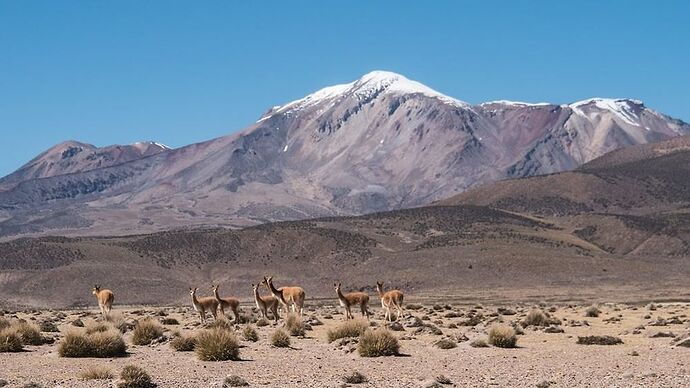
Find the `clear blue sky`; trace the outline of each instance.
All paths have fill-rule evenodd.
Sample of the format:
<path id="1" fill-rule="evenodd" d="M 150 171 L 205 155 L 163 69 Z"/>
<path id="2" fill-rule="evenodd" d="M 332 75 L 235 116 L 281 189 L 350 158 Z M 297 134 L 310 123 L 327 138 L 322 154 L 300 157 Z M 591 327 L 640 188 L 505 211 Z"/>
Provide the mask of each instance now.
<path id="1" fill-rule="evenodd" d="M 7 174 L 49 146 L 70 138 L 98 145 L 156 140 L 175 147 L 228 134 L 254 122 L 268 107 L 295 99 L 324 86 L 350 81 L 373 69 L 396 71 L 451 96 L 473 103 L 496 99 L 565 103 L 594 96 L 639 98 L 653 108 L 689 122 L 690 116 L 690 1 L 664 1 L 398 1 L 64 1 L 0 0 L 0 175 Z"/>

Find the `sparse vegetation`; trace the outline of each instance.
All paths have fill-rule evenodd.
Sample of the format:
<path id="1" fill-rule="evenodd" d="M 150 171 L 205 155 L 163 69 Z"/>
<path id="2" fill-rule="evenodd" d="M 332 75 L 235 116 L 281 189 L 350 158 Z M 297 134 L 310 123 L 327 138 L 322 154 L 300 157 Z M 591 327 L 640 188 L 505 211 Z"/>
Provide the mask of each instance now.
<path id="1" fill-rule="evenodd" d="M 246 341 L 257 342 L 259 338 L 256 329 L 254 329 L 254 327 L 248 325 L 244 328 L 242 333 L 243 337 Z"/>
<path id="2" fill-rule="evenodd" d="M 290 337 L 283 329 L 279 329 L 275 331 L 271 337 L 271 341 L 272 345 L 276 347 L 283 348 L 290 347 L 291 342 Z"/>
<path id="3" fill-rule="evenodd" d="M 269 325 L 269 321 L 266 319 L 262 317 L 258 319 L 255 324 L 256 324 L 257 327 L 262 327 L 267 326 Z"/>
<path id="4" fill-rule="evenodd" d="M 127 347 L 120 333 L 116 329 L 111 329 L 106 331 L 93 332 L 89 334 L 74 331 L 68 332 L 58 345 L 58 354 L 62 357 L 94 357 L 101 358 L 125 356 Z"/>
<path id="5" fill-rule="evenodd" d="M 343 376 L 343 381 L 347 384 L 362 384 L 368 382 L 368 380 L 364 375 L 357 371 L 355 371 L 347 375 Z"/>
<path id="6" fill-rule="evenodd" d="M 148 373 L 143 369 L 135 365 L 126 365 L 121 372 L 120 377 L 122 381 L 118 384 L 118 388 L 147 388 L 156 387 Z"/>
<path id="7" fill-rule="evenodd" d="M 160 320 L 161 324 L 166 325 L 179 325 L 179 321 L 177 319 L 173 318 L 165 317 L 167 318 L 163 318 Z"/>
<path id="8" fill-rule="evenodd" d="M 517 337 L 514 329 L 507 325 L 497 325 L 490 328 L 488 335 L 488 341 L 491 345 L 502 348 L 515 348 L 517 341 Z"/>
<path id="9" fill-rule="evenodd" d="M 2 330 L 6 328 L 10 327 L 11 324 L 10 321 L 3 317 L 0 317 L 0 330 Z"/>
<path id="10" fill-rule="evenodd" d="M 136 345 L 148 345 L 155 340 L 163 336 L 163 329 L 160 323 L 155 320 L 151 318 L 145 318 L 137 322 L 132 333 L 132 343 Z"/>
<path id="11" fill-rule="evenodd" d="M 591 335 L 593 336 L 578 337 L 577 344 L 588 345 L 612 345 L 623 344 L 623 342 L 620 338 L 607 335 L 603 336 Z"/>
<path id="12" fill-rule="evenodd" d="M 96 366 L 91 366 L 86 369 L 79 374 L 79 378 L 83 380 L 104 380 L 113 379 L 114 377 L 113 373 L 109 368 L 102 366 L 94 365 Z"/>
<path id="13" fill-rule="evenodd" d="M 59 332 L 59 330 L 57 326 L 53 321 L 48 320 L 44 320 L 39 323 L 39 328 L 41 332 L 48 332 L 52 333 Z"/>
<path id="14" fill-rule="evenodd" d="M 532 326 L 536 326 L 543 327 L 551 325 L 560 325 L 560 320 L 550 317 L 549 314 L 540 309 L 532 309 L 528 314 L 522 323 L 522 327 Z"/>
<path id="15" fill-rule="evenodd" d="M 22 340 L 18 333 L 13 329 L 9 327 L 0 330 L 0 353 L 9 352 L 19 352 L 23 350 L 23 345 Z"/>
<path id="16" fill-rule="evenodd" d="M 196 341 L 194 334 L 183 335 L 178 332 L 174 334 L 170 342 L 170 346 L 176 351 L 180 351 L 184 352 L 193 351 L 195 347 Z"/>
<path id="17" fill-rule="evenodd" d="M 232 331 L 220 328 L 213 328 L 211 329 L 205 329 L 196 335 L 196 341 L 194 350 L 200 360 L 205 361 L 214 361 L 239 360 L 239 342 L 236 336 Z"/>
<path id="18" fill-rule="evenodd" d="M 358 351 L 360 356 L 367 357 L 392 356 L 399 354 L 399 345 L 398 340 L 393 333 L 386 329 L 380 329 L 374 330 L 368 329 L 359 337 Z"/>
<path id="19" fill-rule="evenodd" d="M 290 313 L 292 314 L 288 314 L 285 320 L 285 327 L 291 336 L 300 337 L 305 336 L 306 332 L 306 328 L 304 323 L 301 317 L 294 313 Z"/>
<path id="20" fill-rule="evenodd" d="M 118 330 L 122 333 L 126 333 L 130 326 L 125 319 L 122 313 L 118 312 L 111 312 L 106 316 L 106 321 L 110 323 Z"/>
<path id="21" fill-rule="evenodd" d="M 457 343 L 453 340 L 448 338 L 444 338 L 439 340 L 434 343 L 435 346 L 441 349 L 446 349 L 444 350 L 455 348 L 457 347 Z"/>
<path id="22" fill-rule="evenodd" d="M 485 348 L 489 346 L 485 339 L 476 339 L 471 342 L 470 343 L 469 345 L 474 348 Z"/>
<path id="23" fill-rule="evenodd" d="M 236 375 L 234 375 L 226 377 L 223 383 L 223 388 L 232 387 L 238 387 L 249 386 L 249 384 L 246 380 L 241 377 Z"/>
<path id="24" fill-rule="evenodd" d="M 360 336 L 369 328 L 369 324 L 366 320 L 360 319 L 354 319 L 352 320 L 348 320 L 340 324 L 336 327 L 327 331 L 327 338 L 329 343 L 342 338 L 354 337 L 355 338 Z"/>
<path id="25" fill-rule="evenodd" d="M 28 322 L 21 320 L 11 323 L 9 330 L 14 330 L 19 336 L 21 340 L 24 345 L 41 345 L 54 341 L 51 339 L 49 339 L 43 336 L 41 332 L 37 326 Z"/>
<path id="26" fill-rule="evenodd" d="M 592 306 L 588 308 L 587 307 L 585 314 L 586 317 L 598 317 L 601 312 L 596 306 Z"/>

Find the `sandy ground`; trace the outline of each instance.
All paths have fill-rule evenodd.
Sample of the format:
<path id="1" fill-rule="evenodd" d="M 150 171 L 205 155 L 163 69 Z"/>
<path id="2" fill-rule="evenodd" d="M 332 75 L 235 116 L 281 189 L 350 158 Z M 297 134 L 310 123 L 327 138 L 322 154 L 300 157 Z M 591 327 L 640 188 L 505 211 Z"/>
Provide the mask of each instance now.
<path id="1" fill-rule="evenodd" d="M 56 336 L 56 344 L 26 347 L 27 351 L 19 353 L 0 353 L 0 379 L 6 380 L 9 386 L 20 386 L 32 382 L 47 387 L 114 387 L 119 380 L 85 381 L 79 379 L 79 374 L 91 365 L 105 365 L 117 376 L 124 365 L 135 364 L 145 368 L 160 387 L 221 387 L 226 376 L 238 375 L 254 386 L 283 387 L 343 387 L 343 375 L 358 371 L 368 378 L 368 383 L 352 386 L 387 387 L 432 387 L 435 377 L 444 375 L 456 386 L 479 387 L 598 387 L 669 387 L 690 386 L 690 348 L 675 346 L 673 337 L 649 338 L 657 332 L 671 332 L 680 337 L 690 331 L 690 304 L 659 304 L 653 310 L 646 306 L 602 304 L 600 317 L 584 317 L 587 306 L 543 305 L 543 309 L 562 321 L 563 333 L 545 333 L 543 328 L 527 327 L 518 338 L 518 349 L 503 349 L 494 347 L 478 348 L 469 345 L 473 340 L 487 337 L 487 328 L 501 321 L 507 323 L 521 321 L 534 306 L 434 306 L 428 303 L 415 310 L 407 309 L 402 320 L 404 330 L 394 332 L 400 339 L 402 357 L 361 358 L 352 345 L 328 344 L 326 332 L 344 321 L 342 310 L 334 304 L 308 309 L 305 318 L 315 317 L 324 324 L 313 326 L 305 338 L 293 338 L 291 349 L 271 347 L 269 338 L 278 326 L 257 327 L 259 342 L 242 341 L 241 361 L 207 362 L 198 361 L 194 352 L 176 352 L 165 342 L 147 346 L 131 346 L 131 332 L 124 335 L 129 347 L 127 357 L 108 359 L 70 359 L 57 356 L 57 344 L 66 330 L 84 330 L 72 327 L 73 319 L 80 318 L 86 323 L 98 318 L 94 311 L 62 311 L 64 317 L 56 311 L 6 312 L 4 318 L 21 318 L 37 322 L 57 316 L 60 333 L 45 333 Z M 180 321 L 181 325 L 166 325 L 167 335 L 176 329 L 188 334 L 199 329 L 197 315 L 187 307 L 147 307 L 117 310 L 129 321 L 156 315 L 160 311 Z M 577 337 L 586 335 L 614 335 L 625 341 L 623 345 L 577 345 Z M 468 338 L 453 349 L 443 350 L 433 345 L 441 338 L 464 335 Z M 411 316 L 422 318 L 424 323 L 436 325 L 444 334 L 437 335 L 410 325 L 414 320 Z M 477 326 L 460 326 L 473 308 L 484 316 Z M 382 310 L 372 307 L 373 321 L 382 326 Z M 497 315 L 497 307 L 509 307 L 516 315 Z M 659 318 L 676 322 L 659 326 L 651 325 Z M 243 314 L 252 316 L 252 308 L 245 304 Z M 584 320 L 589 324 L 579 326 Z"/>

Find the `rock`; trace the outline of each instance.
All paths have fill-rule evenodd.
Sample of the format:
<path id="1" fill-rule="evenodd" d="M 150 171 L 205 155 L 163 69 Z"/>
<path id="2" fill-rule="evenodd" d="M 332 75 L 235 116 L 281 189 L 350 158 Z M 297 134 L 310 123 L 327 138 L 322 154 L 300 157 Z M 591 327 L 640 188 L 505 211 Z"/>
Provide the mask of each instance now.
<path id="1" fill-rule="evenodd" d="M 558 326 L 551 325 L 543 329 L 543 332 L 546 333 L 564 333 L 564 329 Z"/>
<path id="2" fill-rule="evenodd" d="M 403 325 L 396 321 L 395 321 L 387 324 L 387 326 L 390 330 L 397 331 L 404 331 Z"/>
<path id="3" fill-rule="evenodd" d="M 670 332 L 659 332 L 649 335 L 649 338 L 675 338 L 676 336 L 674 333 Z"/>

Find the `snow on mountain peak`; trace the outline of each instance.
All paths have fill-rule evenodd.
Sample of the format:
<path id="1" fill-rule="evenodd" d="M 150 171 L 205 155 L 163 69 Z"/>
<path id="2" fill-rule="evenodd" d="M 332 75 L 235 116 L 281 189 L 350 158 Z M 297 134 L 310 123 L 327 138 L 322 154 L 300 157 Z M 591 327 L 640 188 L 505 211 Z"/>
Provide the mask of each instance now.
<path id="1" fill-rule="evenodd" d="M 444 103 L 460 107 L 468 107 L 469 104 L 442 94 L 416 81 L 411 80 L 399 74 L 387 71 L 373 71 L 364 75 L 358 80 L 345 84 L 341 84 L 327 87 L 310 94 L 305 97 L 291 102 L 282 106 L 276 107 L 268 114 L 257 121 L 259 122 L 264 120 L 276 113 L 291 111 L 298 111 L 310 106 L 323 102 L 344 97 L 348 95 L 352 95 L 359 99 L 365 99 L 376 93 L 407 94 L 421 94 L 429 97 L 436 98 Z"/>
<path id="2" fill-rule="evenodd" d="M 575 102 L 568 105 L 575 113 L 586 117 L 586 115 L 582 108 L 586 106 L 593 105 L 598 109 L 610 111 L 626 123 L 632 125 L 639 126 L 639 119 L 635 111 L 635 107 L 643 105 L 642 101 L 630 99 L 621 99 L 601 98 L 597 97 Z"/>

